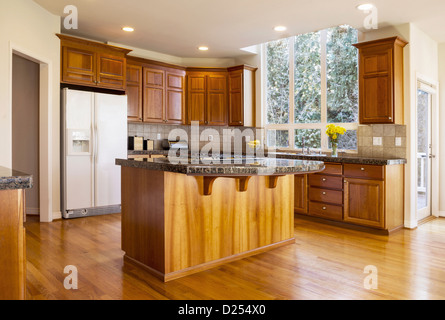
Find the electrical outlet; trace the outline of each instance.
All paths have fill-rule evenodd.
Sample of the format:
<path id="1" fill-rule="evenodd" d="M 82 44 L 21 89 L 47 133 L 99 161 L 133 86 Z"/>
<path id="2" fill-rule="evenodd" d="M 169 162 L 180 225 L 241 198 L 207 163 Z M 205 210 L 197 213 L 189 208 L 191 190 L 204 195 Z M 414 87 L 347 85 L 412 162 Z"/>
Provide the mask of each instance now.
<path id="1" fill-rule="evenodd" d="M 396 137 L 395 140 L 395 146 L 401 146 L 402 144 L 402 140 L 401 139 L 403 138 L 399 137 Z"/>
<path id="2" fill-rule="evenodd" d="M 373 137 L 373 145 L 376 146 L 382 146 L 382 137 Z"/>
<path id="3" fill-rule="evenodd" d="M 157 140 L 160 140 L 161 139 L 161 135 L 159 132 L 157 135 Z"/>
<path id="4" fill-rule="evenodd" d="M 208 141 L 213 141 L 213 135 L 209 135 L 208 137 Z"/>

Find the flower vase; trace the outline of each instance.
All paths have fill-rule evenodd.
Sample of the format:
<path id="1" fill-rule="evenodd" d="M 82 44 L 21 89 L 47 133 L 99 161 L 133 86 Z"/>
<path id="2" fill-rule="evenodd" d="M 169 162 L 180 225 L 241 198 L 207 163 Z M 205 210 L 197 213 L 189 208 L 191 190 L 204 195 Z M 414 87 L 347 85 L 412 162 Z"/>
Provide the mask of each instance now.
<path id="1" fill-rule="evenodd" d="M 334 157 L 338 157 L 337 147 L 338 147 L 337 143 L 332 142 L 332 151 L 331 156 Z"/>

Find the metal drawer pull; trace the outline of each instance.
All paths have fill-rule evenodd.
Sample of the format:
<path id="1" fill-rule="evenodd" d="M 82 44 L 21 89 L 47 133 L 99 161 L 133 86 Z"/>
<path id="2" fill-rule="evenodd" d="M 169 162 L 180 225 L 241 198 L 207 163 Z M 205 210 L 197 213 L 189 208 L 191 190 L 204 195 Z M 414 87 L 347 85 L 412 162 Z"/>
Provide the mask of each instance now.
<path id="1" fill-rule="evenodd" d="M 361 170 L 364 171 L 366 169 L 362 167 Z"/>
<path id="2" fill-rule="evenodd" d="M 328 209 L 326 207 L 322 207 L 323 211 L 324 210 Z"/>
<path id="3" fill-rule="evenodd" d="M 322 192 L 323 195 L 326 195 L 326 192 Z"/>
<path id="4" fill-rule="evenodd" d="M 326 181 L 326 178 L 322 178 L 322 181 Z"/>

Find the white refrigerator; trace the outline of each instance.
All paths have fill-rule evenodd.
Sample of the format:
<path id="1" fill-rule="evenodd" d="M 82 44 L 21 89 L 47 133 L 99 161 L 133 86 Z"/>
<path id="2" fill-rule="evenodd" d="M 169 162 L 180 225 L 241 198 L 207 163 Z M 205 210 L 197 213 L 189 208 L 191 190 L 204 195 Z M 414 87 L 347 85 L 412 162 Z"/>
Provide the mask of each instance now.
<path id="1" fill-rule="evenodd" d="M 62 136 L 61 140 L 62 144 L 62 180 L 61 196 L 62 204 L 62 217 L 67 218 L 72 218 L 121 212 L 121 183 L 120 166 L 115 165 L 115 158 L 127 158 L 127 95 L 106 94 L 63 88 L 62 93 L 61 128 Z"/>

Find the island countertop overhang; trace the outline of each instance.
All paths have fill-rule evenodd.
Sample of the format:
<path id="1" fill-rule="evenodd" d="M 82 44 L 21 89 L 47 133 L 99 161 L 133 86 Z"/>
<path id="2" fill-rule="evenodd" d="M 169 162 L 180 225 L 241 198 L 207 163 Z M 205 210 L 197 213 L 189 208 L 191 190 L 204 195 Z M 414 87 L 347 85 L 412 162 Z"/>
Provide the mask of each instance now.
<path id="1" fill-rule="evenodd" d="M 156 158 L 152 159 L 144 159 L 140 160 L 128 159 L 116 159 L 115 163 L 120 166 L 178 173 L 194 176 L 242 176 L 253 175 L 264 176 L 313 173 L 322 171 L 325 167 L 323 161 L 302 160 L 270 158 L 252 158 L 230 159 L 218 159 L 206 160 L 189 158 L 178 163 L 171 161 L 167 158 Z"/>

